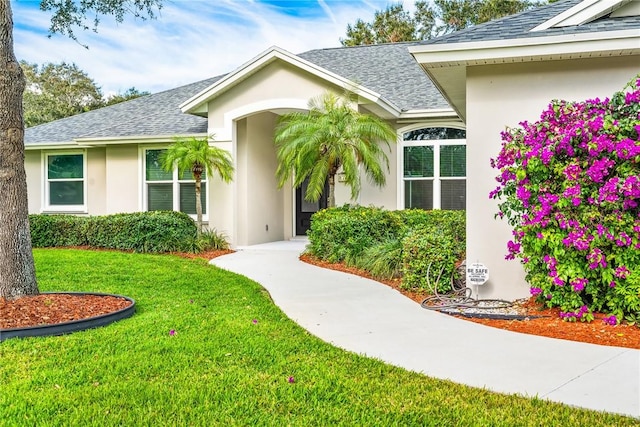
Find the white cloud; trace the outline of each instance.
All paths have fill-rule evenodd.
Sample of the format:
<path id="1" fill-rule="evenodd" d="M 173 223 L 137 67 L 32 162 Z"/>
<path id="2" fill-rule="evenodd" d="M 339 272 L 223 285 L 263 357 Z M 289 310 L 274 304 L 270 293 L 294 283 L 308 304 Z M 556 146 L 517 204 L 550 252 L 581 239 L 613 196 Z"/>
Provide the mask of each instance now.
<path id="1" fill-rule="evenodd" d="M 166 1 L 157 20 L 141 20 L 127 19 L 123 24 L 117 24 L 108 19 L 102 19 L 97 35 L 90 31 L 77 34 L 81 42 L 88 45 L 89 50 L 64 36 L 56 35 L 46 38 L 50 15 L 20 1 L 12 1 L 15 25 L 14 36 L 16 56 L 29 62 L 41 64 L 47 62 L 74 62 L 101 86 L 105 94 L 121 92 L 133 86 L 140 90 L 155 92 L 231 71 L 269 47 L 275 45 L 295 53 L 317 48 L 336 47 L 348 24 L 358 19 L 371 20 L 375 10 L 385 9 L 387 0 L 343 1 L 319 0 L 315 3 L 299 3 L 301 10 L 298 14 L 256 1 Z M 317 13 L 308 13 L 311 5 L 317 9 Z"/>

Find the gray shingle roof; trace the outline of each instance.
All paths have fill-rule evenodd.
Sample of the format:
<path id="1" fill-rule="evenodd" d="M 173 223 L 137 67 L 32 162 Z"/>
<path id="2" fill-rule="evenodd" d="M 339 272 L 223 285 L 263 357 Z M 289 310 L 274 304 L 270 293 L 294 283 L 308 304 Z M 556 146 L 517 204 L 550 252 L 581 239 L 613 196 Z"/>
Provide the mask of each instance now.
<path id="1" fill-rule="evenodd" d="M 640 16 L 610 18 L 608 15 L 582 25 L 546 29 L 541 31 L 530 31 L 534 28 L 584 0 L 561 0 L 557 2 L 536 8 L 503 18 L 479 25 L 431 40 L 420 44 L 443 44 L 463 42 L 470 42 L 513 39 L 552 36 L 570 34 L 623 30 L 630 29 L 640 29 Z"/>
<path id="2" fill-rule="evenodd" d="M 300 57 L 376 92 L 403 110 L 449 108 L 448 104 L 431 81 L 408 52 L 408 47 L 417 43 L 397 43 L 366 46 L 361 46 L 313 50 L 297 55 Z"/>
<path id="3" fill-rule="evenodd" d="M 219 76 L 173 89 L 26 129 L 25 144 L 52 144 L 67 143 L 79 138 L 97 138 L 169 135 L 207 132 L 207 118 L 182 113 L 178 106 L 224 76 Z M 306 60 L 375 91 L 403 110 L 419 109 L 448 108 L 447 103 L 406 49 L 411 43 L 314 50 L 297 55 Z"/>
<path id="4" fill-rule="evenodd" d="M 78 138 L 118 137 L 137 136 L 171 135 L 207 132 L 207 118 L 185 114 L 180 110 L 179 105 L 193 95 L 209 86 L 223 76 L 219 76 L 187 85 L 102 108 L 29 128 L 25 129 L 25 145 L 47 143 L 53 144 L 70 142 Z"/>

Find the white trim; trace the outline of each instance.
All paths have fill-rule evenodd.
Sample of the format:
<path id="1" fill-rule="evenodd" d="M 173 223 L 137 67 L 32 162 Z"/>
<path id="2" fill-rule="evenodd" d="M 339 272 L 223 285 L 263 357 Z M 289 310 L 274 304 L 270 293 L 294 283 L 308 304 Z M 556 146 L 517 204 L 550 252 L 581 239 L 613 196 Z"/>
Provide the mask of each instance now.
<path id="1" fill-rule="evenodd" d="M 143 188 L 140 192 L 139 207 L 142 212 L 148 211 L 148 182 L 155 183 L 159 183 L 163 182 L 172 184 L 172 207 L 175 212 L 180 212 L 180 184 L 183 183 L 195 182 L 192 180 L 183 180 L 179 179 L 179 173 L 177 168 L 173 168 L 171 181 L 147 181 L 146 176 L 146 151 L 151 150 L 167 150 L 167 145 L 142 145 L 138 147 L 139 157 L 139 161 L 140 181 Z M 202 214 L 202 222 L 209 222 L 210 202 L 209 192 L 211 184 L 211 179 L 207 174 L 207 178 L 203 182 L 207 183 L 207 190 L 204 192 L 205 198 L 206 213 Z M 188 214 L 192 219 L 197 220 L 197 214 Z"/>
<path id="2" fill-rule="evenodd" d="M 400 114 L 401 110 L 397 106 L 386 100 L 379 94 L 365 87 L 292 54 L 280 48 L 274 46 L 267 50 L 236 70 L 217 81 L 207 88 L 192 97 L 180 105 L 181 110 L 186 113 L 202 112 L 200 106 L 239 83 L 272 62 L 280 60 L 355 94 L 371 102 L 376 104 L 396 117 Z"/>
<path id="3" fill-rule="evenodd" d="M 406 141 L 402 138 L 404 133 L 426 128 L 450 128 L 463 130 L 466 132 L 465 126 L 459 122 L 454 123 L 445 121 L 440 122 L 424 123 L 416 123 L 402 127 L 397 130 L 399 145 L 398 143 L 397 166 L 398 175 L 397 186 L 397 209 L 401 210 L 406 209 L 404 189 L 405 182 L 404 171 L 404 148 L 411 146 L 425 146 L 429 145 L 434 147 L 434 177 L 423 179 L 433 181 L 433 209 L 441 209 L 441 182 L 443 178 L 439 176 L 440 147 L 443 145 L 467 145 L 466 139 L 419 140 L 413 141 Z M 457 180 L 467 179 L 466 174 L 465 177 L 458 177 L 452 178 Z M 449 179 L 448 176 L 445 180 Z"/>
<path id="4" fill-rule="evenodd" d="M 578 26 L 592 21 L 606 15 L 631 1 L 632 0 L 584 0 L 581 2 L 566 10 L 560 14 L 544 22 L 531 30 L 533 32 L 546 30 L 550 28 L 554 28 L 572 26 Z"/>
<path id="5" fill-rule="evenodd" d="M 451 108 L 442 108 L 438 109 L 429 109 L 413 110 L 403 111 L 398 118 L 397 123 L 406 123 L 410 121 L 420 120 L 433 118 L 440 119 L 453 118 L 457 119 L 458 117 L 455 111 Z"/>
<path id="6" fill-rule="evenodd" d="M 480 65 L 514 62 L 595 57 L 603 57 L 629 55 L 640 53 L 640 33 L 637 29 L 605 32 L 596 32 L 514 39 L 427 45 L 422 45 L 410 47 L 409 51 L 424 68 L 437 68 L 453 66 Z"/>
<path id="7" fill-rule="evenodd" d="M 42 176 L 43 184 L 43 190 L 41 193 L 41 213 L 75 213 L 88 214 L 88 166 L 87 151 L 84 149 L 74 149 L 76 150 L 54 151 L 47 151 L 43 150 L 41 153 L 41 163 L 43 172 Z M 63 156 L 65 155 L 82 155 L 83 159 L 83 175 L 82 179 L 83 185 L 83 204 L 79 205 L 54 205 L 50 204 L 50 193 L 48 173 L 48 156 Z M 61 179 L 58 181 L 80 181 L 80 179 Z"/>

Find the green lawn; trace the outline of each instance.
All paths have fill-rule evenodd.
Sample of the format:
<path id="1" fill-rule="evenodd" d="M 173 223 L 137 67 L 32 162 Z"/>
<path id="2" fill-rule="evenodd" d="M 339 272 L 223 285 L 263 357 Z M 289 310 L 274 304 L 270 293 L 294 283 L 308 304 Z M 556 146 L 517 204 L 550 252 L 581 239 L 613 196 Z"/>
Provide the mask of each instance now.
<path id="1" fill-rule="evenodd" d="M 103 328 L 58 337 L 13 339 L 0 343 L 0 426 L 108 425 L 143 426 L 236 426 L 288 425 L 307 426 L 474 426 L 614 426 L 637 425 L 637 420 L 587 411 L 542 401 L 501 395 L 433 379 L 340 350 L 311 336 L 287 318 L 271 301 L 265 290 L 248 279 L 208 266 L 205 262 L 166 256 L 86 251 L 80 250 L 35 250 L 37 269 L 41 290 L 110 292 L 127 295 L 137 300 L 137 313 L 131 318 Z"/>

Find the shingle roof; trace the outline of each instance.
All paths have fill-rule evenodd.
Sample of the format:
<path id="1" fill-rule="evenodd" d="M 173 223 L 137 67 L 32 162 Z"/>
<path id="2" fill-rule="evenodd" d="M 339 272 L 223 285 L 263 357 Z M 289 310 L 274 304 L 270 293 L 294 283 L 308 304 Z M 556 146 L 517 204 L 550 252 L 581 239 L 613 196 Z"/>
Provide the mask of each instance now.
<path id="1" fill-rule="evenodd" d="M 471 42 L 528 38 L 572 34 L 636 29 L 640 28 L 640 16 L 635 16 L 612 18 L 607 15 L 583 25 L 554 28 L 538 31 L 530 31 L 534 28 L 574 6 L 584 0 L 561 0 L 557 2 L 536 8 L 503 18 L 478 25 L 428 41 L 422 42 L 420 44 L 444 44 L 464 42 Z"/>
<path id="2" fill-rule="evenodd" d="M 313 50 L 297 55 L 300 57 L 376 92 L 403 110 L 448 108 L 449 106 L 435 86 L 408 52 L 408 47 L 417 44 L 413 43 L 398 43 Z"/>
<path id="3" fill-rule="evenodd" d="M 25 129 L 25 144 L 58 143 L 70 142 L 78 138 L 118 137 L 137 136 L 171 135 L 207 132 L 207 118 L 182 113 L 179 106 L 185 100 L 219 80 L 223 76 L 219 76 L 176 88 L 113 105 L 29 128 Z"/>
<path id="4" fill-rule="evenodd" d="M 78 138 L 88 138 L 169 135 L 207 132 L 207 118 L 182 113 L 178 106 L 224 76 L 219 76 L 173 89 L 26 129 L 25 144 L 54 144 L 70 142 Z M 313 50 L 297 55 L 302 58 L 378 93 L 403 110 L 447 108 L 448 104 L 409 53 L 407 47 L 413 43 L 394 44 Z"/>

